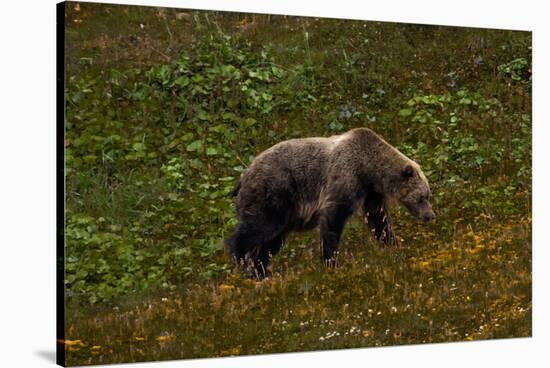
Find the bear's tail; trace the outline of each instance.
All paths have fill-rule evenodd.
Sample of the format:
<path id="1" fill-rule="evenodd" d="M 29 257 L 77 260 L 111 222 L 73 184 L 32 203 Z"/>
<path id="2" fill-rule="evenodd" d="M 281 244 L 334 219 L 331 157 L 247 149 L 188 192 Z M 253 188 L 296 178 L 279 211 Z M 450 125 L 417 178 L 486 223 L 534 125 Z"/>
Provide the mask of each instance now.
<path id="1" fill-rule="evenodd" d="M 230 196 L 235 197 L 237 196 L 240 190 L 241 186 L 241 182 L 239 181 L 236 185 L 229 193 Z"/>

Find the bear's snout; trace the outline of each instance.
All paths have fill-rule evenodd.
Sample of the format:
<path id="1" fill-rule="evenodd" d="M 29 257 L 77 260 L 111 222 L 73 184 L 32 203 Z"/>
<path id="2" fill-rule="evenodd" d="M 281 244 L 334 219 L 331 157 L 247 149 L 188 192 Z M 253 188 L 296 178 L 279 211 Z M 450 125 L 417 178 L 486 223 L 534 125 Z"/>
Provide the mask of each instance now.
<path id="1" fill-rule="evenodd" d="M 435 219 L 436 217 L 435 213 L 432 210 L 430 213 L 424 214 L 422 218 L 423 218 L 424 221 L 430 221 Z"/>

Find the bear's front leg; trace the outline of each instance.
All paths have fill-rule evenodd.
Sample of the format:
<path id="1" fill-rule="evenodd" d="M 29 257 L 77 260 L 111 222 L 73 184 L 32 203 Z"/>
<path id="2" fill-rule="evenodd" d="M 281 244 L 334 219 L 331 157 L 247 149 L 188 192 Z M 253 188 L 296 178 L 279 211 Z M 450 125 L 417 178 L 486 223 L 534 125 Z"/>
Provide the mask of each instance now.
<path id="1" fill-rule="evenodd" d="M 398 240 L 393 230 L 392 221 L 383 195 L 372 191 L 367 197 L 364 202 L 363 208 L 365 224 L 373 231 L 375 238 L 379 241 L 387 245 L 398 245 Z"/>
<path id="2" fill-rule="evenodd" d="M 320 221 L 321 253 L 321 257 L 324 264 L 329 267 L 333 267 L 336 266 L 336 260 L 338 252 L 338 247 L 342 232 L 345 224 L 353 212 L 352 204 L 343 202 L 344 203 L 335 203 L 333 202 L 321 210 Z"/>

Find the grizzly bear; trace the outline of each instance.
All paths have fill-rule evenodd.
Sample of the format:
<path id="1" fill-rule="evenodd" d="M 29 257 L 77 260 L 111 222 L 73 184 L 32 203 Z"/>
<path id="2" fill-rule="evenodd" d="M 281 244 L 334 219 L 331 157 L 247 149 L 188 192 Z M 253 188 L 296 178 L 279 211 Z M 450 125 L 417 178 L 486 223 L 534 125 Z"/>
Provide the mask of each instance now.
<path id="1" fill-rule="evenodd" d="M 362 209 L 364 221 L 370 228 L 377 240 L 385 244 L 398 244 L 388 209 L 388 200 L 394 199 L 408 209 L 416 217 L 426 221 L 436 218 L 429 201 L 430 191 L 428 181 L 417 163 L 404 155 L 368 128 L 356 128 L 343 134 L 324 138 L 318 137 L 286 140 L 277 144 L 258 155 L 243 175 L 232 193 L 236 198 L 236 207 L 240 221 L 235 233 L 226 240 L 226 251 L 235 264 L 244 264 L 259 278 L 267 277 L 270 258 L 280 250 L 288 234 L 292 231 L 305 230 L 320 226 L 321 260 L 328 266 L 335 266 L 339 242 L 345 223 L 355 211 Z"/>

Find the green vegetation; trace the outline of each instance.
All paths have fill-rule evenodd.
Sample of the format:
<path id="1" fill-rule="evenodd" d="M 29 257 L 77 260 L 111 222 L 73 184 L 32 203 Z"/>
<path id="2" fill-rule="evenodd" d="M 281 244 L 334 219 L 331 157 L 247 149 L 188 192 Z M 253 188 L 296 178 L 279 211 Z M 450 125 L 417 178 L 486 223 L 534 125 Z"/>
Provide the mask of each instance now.
<path id="1" fill-rule="evenodd" d="M 524 32 L 457 28 L 306 18 L 257 16 L 149 8 L 72 3 L 67 7 L 66 214 L 67 364 L 106 363 L 494 338 L 531 336 L 531 35 Z M 398 206 L 393 211 L 401 248 L 383 248 L 374 242 L 358 218 L 351 221 L 344 235 L 339 269 L 326 271 L 319 263 L 317 232 L 294 234 L 273 263 L 274 278 L 259 283 L 231 271 L 221 243 L 237 223 L 232 199 L 228 194 L 256 154 L 284 138 L 337 134 L 357 126 L 369 126 L 409 156 L 419 161 L 431 183 L 438 220 L 432 224 L 419 223 Z"/>

